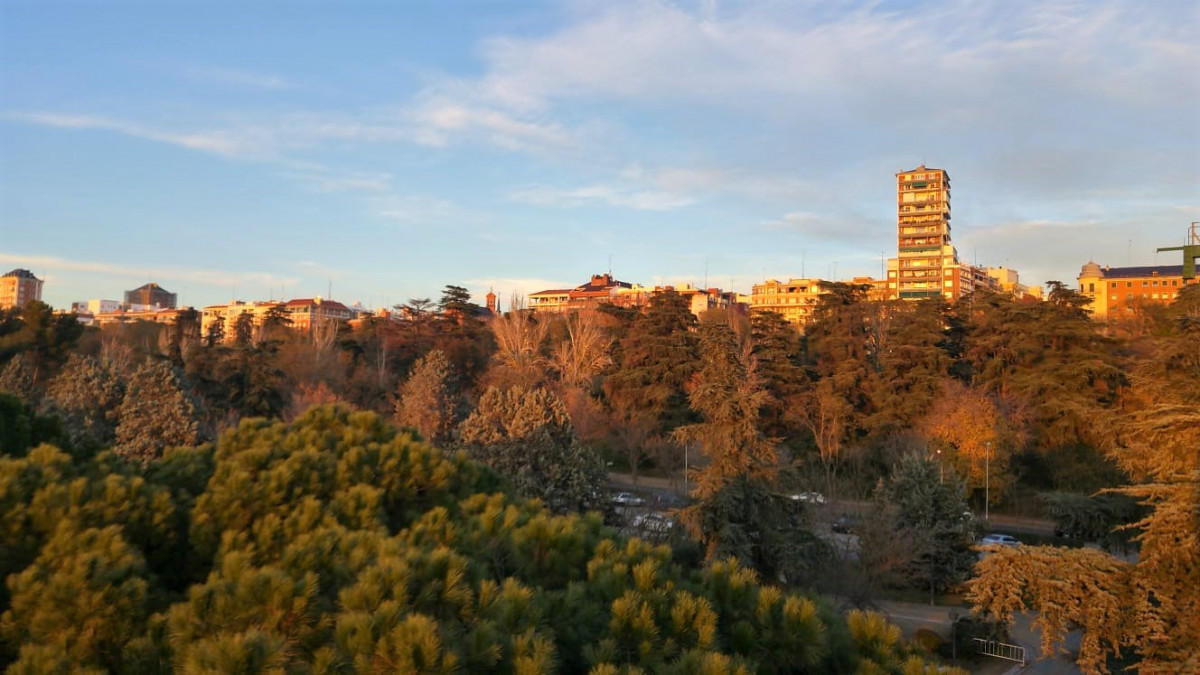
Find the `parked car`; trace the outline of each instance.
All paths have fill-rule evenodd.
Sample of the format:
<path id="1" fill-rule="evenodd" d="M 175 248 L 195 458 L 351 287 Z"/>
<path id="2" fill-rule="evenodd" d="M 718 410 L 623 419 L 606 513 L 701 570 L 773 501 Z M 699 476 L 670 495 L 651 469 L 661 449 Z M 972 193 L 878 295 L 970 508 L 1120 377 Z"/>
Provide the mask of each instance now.
<path id="1" fill-rule="evenodd" d="M 997 533 L 992 533 L 983 537 L 979 543 L 982 546 L 990 545 L 1011 546 L 1021 546 L 1022 542 L 1010 535 Z"/>
<path id="2" fill-rule="evenodd" d="M 831 530 L 836 533 L 845 534 L 853 534 L 858 524 L 857 519 L 846 516 L 841 516 L 831 524 Z"/>
<path id="3" fill-rule="evenodd" d="M 612 498 L 612 502 L 619 506 L 642 506 L 646 504 L 645 499 L 633 493 L 625 492 L 616 493 Z"/>
<path id="4" fill-rule="evenodd" d="M 660 533 L 665 534 L 670 532 L 674 525 L 674 521 L 666 515 L 655 512 L 650 513 L 641 514 L 634 518 L 632 525 L 635 530 L 639 531 Z"/>
<path id="5" fill-rule="evenodd" d="M 789 496 L 793 500 L 820 505 L 824 505 L 826 503 L 826 499 L 820 492 L 800 492 Z"/>

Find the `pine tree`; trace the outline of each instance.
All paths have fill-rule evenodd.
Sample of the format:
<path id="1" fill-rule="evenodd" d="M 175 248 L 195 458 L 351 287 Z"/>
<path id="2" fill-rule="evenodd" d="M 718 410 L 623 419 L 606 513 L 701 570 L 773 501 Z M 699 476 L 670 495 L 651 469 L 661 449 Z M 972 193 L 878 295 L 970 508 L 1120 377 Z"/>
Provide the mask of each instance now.
<path id="1" fill-rule="evenodd" d="M 685 387 L 696 370 L 697 352 L 697 338 L 693 331 L 697 322 L 686 301 L 675 291 L 665 291 L 654 294 L 646 311 L 634 320 L 620 346 L 621 356 L 619 365 L 606 380 L 604 388 L 614 410 L 642 411 L 650 414 L 657 420 L 660 433 L 667 433 L 691 419 Z"/>
<path id="2" fill-rule="evenodd" d="M 116 452 L 123 457 L 145 463 L 160 456 L 165 447 L 195 445 L 199 439 L 198 407 L 184 387 L 180 374 L 169 363 L 162 361 L 148 361 L 134 372 L 128 384 L 119 409 L 116 431 Z"/>
<path id="3" fill-rule="evenodd" d="M 895 536 L 909 542 L 912 557 L 904 570 L 914 585 L 928 589 L 932 605 L 935 594 L 953 584 L 965 580 L 975 561 L 975 553 L 971 550 L 973 521 L 965 517 L 967 510 L 964 485 L 953 470 L 945 470 L 929 459 L 915 454 L 908 454 L 897 464 L 890 479 L 881 482 L 876 491 L 875 499 L 892 512 Z"/>
<path id="4" fill-rule="evenodd" d="M 504 391 L 492 387 L 482 396 L 478 408 L 459 427 L 460 441 L 471 457 L 488 465 L 510 481 L 521 496 L 542 498 L 553 510 L 578 510 L 588 503 L 605 480 L 604 464 L 597 453 L 582 444 L 575 435 L 564 405 L 556 395 L 544 389 L 527 390 L 518 387 Z"/>
<path id="5" fill-rule="evenodd" d="M 48 383 L 43 407 L 46 411 L 56 414 L 63 420 L 74 446 L 95 449 L 110 446 L 114 440 L 118 414 L 124 395 L 124 385 L 106 364 L 86 355 L 72 354 L 59 374 Z"/>
<path id="6" fill-rule="evenodd" d="M 457 418 L 458 399 L 454 374 L 444 354 L 439 350 L 432 350 L 416 363 L 407 379 L 401 387 L 394 402 L 394 419 L 398 425 L 413 428 L 432 444 L 439 447 L 449 439 Z"/>

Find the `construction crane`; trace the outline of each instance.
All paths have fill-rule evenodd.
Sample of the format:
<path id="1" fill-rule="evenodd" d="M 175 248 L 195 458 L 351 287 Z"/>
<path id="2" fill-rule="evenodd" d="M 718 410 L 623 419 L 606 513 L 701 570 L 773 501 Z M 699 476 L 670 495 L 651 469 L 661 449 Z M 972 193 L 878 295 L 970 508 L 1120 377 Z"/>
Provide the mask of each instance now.
<path id="1" fill-rule="evenodd" d="M 1183 246 L 1158 248 L 1157 252 L 1170 251 L 1183 251 L 1183 266 L 1182 277 L 1185 281 L 1196 277 L 1196 262 L 1200 257 L 1200 221 L 1194 221 L 1190 224 L 1189 239 L 1189 243 Z"/>

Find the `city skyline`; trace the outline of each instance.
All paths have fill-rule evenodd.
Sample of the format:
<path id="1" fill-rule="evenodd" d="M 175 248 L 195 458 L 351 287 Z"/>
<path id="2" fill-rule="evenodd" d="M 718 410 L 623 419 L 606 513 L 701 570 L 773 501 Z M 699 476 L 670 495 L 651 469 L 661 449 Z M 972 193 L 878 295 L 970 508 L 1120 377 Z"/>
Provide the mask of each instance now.
<path id="1" fill-rule="evenodd" d="M 237 299 L 328 297 L 374 307 L 437 296 L 447 283 L 502 296 L 576 286 L 595 272 L 646 285 L 689 283 L 745 292 L 765 278 L 881 276 L 883 261 L 896 256 L 896 174 L 922 164 L 947 170 L 953 182 L 951 237 L 964 263 L 1017 269 L 1023 283 L 1072 282 L 1087 260 L 1110 266 L 1178 264 L 1177 255 L 1154 250 L 1184 243 L 1189 222 L 1200 219 L 1200 89 L 1196 7 L 1188 2 L 1036 3 L 414 3 L 278 4 L 9 2 L 0 13 L 0 266 L 29 269 L 45 282 L 42 299 L 57 307 L 157 282 L 196 308 Z"/>

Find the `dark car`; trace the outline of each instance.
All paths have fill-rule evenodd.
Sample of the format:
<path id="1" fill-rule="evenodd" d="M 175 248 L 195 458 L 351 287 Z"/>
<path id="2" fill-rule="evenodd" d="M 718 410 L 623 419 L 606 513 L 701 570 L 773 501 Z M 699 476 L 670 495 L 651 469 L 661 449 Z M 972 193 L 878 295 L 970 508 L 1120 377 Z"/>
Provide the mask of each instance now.
<path id="1" fill-rule="evenodd" d="M 831 524 L 831 530 L 836 533 L 843 534 L 853 534 L 858 524 L 857 519 L 845 516 L 841 516 Z"/>

